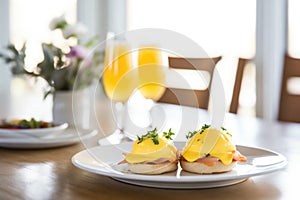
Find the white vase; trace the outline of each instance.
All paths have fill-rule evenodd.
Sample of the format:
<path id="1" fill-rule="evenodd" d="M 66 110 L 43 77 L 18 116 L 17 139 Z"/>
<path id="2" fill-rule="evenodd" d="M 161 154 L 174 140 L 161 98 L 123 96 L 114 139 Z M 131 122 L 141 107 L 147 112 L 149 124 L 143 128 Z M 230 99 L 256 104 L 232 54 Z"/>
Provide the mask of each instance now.
<path id="1" fill-rule="evenodd" d="M 71 126 L 75 127 L 74 126 L 82 128 L 89 128 L 90 114 L 90 99 L 89 88 L 81 90 L 75 91 L 57 91 L 54 93 L 53 100 L 53 122 L 56 123 L 62 123 L 66 122 Z"/>

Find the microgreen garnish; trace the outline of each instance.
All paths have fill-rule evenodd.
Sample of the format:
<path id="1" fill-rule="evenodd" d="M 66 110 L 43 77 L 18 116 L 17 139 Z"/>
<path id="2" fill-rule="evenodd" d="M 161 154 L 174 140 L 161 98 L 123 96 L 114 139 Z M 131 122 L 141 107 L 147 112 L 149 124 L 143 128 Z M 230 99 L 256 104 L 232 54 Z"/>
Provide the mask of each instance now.
<path id="1" fill-rule="evenodd" d="M 163 132 L 163 136 L 167 139 L 169 140 L 173 140 L 171 137 L 176 134 L 173 132 L 172 133 L 171 127 L 168 132 Z"/>
<path id="2" fill-rule="evenodd" d="M 156 128 L 152 130 L 147 132 L 147 134 L 141 136 L 137 136 L 138 140 L 138 144 L 140 144 L 145 138 L 149 138 L 152 139 L 153 143 L 156 145 L 158 145 L 159 144 L 158 135 L 157 129 Z"/>
<path id="3" fill-rule="evenodd" d="M 210 125 L 204 124 L 201 128 L 200 134 L 202 134 L 206 129 L 210 127 Z"/>
<path id="4" fill-rule="evenodd" d="M 191 131 L 190 130 L 186 136 L 187 139 L 191 138 L 199 131 L 192 131 L 194 132 Z"/>
<path id="5" fill-rule="evenodd" d="M 192 138 L 195 134 L 199 132 L 201 135 L 205 130 L 206 129 L 210 127 L 210 125 L 204 124 L 199 131 L 192 131 L 194 132 L 191 131 L 190 130 L 186 136 L 187 139 Z"/>
<path id="6" fill-rule="evenodd" d="M 230 136 L 232 136 L 232 134 L 228 132 L 226 128 L 222 127 L 220 128 L 224 131 L 225 131 L 226 134 Z"/>

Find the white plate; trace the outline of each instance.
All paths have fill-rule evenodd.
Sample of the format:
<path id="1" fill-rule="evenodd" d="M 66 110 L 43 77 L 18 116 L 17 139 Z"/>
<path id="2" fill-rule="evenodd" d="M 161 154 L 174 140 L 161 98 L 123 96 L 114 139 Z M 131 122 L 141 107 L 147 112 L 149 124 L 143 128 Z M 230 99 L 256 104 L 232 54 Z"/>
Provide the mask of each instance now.
<path id="1" fill-rule="evenodd" d="M 96 130 L 79 130 L 80 135 L 75 128 L 68 128 L 66 129 L 61 132 L 41 138 L 0 138 L 0 147 L 10 148 L 27 149 L 34 149 L 49 148 L 65 146 L 77 143 L 83 140 L 94 136 L 98 133 L 97 132 Z"/>
<path id="2" fill-rule="evenodd" d="M 13 129 L 15 130 L 0 128 L 0 138 L 25 138 L 23 137 L 29 138 L 27 137 L 31 138 L 42 137 L 47 136 L 51 134 L 55 134 L 62 131 L 68 127 L 68 123 L 64 123 L 53 127 L 45 128 L 41 128 L 23 129 Z"/>
<path id="3" fill-rule="evenodd" d="M 130 151 L 133 143 L 123 143 L 116 145 L 98 146 L 93 148 L 81 151 L 72 157 L 72 163 L 80 169 L 94 173 L 108 176 L 119 181 L 136 185 L 161 188 L 180 188 L 184 189 L 201 188 L 208 188 L 226 186 L 242 182 L 250 177 L 273 172 L 282 168 L 287 164 L 285 157 L 278 153 L 266 149 L 243 146 L 237 146 L 238 150 L 247 157 L 248 161 L 245 163 L 238 164 L 231 172 L 207 175 L 202 175 L 185 172 L 180 168 L 175 172 L 166 173 L 161 175 L 145 175 L 133 174 L 127 171 L 126 170 L 125 165 L 117 165 L 117 163 L 123 159 L 122 153 Z M 176 142 L 175 144 L 177 148 L 181 148 L 184 146 L 184 142 Z"/>

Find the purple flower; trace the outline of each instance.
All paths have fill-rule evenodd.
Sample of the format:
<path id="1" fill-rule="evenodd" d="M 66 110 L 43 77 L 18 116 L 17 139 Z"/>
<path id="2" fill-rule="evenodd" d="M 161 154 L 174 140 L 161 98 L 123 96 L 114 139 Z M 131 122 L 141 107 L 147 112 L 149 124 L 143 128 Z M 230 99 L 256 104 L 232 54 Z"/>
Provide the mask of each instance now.
<path id="1" fill-rule="evenodd" d="M 67 54 L 65 55 L 69 58 L 77 58 L 84 59 L 88 57 L 89 51 L 88 49 L 82 46 L 73 46 L 72 48 L 71 46 L 70 52 Z"/>
<path id="2" fill-rule="evenodd" d="M 93 62 L 92 59 L 93 59 L 91 55 L 89 55 L 89 50 L 83 46 L 81 46 L 77 45 L 79 46 L 74 46 L 70 47 L 70 51 L 67 55 L 66 53 L 67 58 L 69 58 L 71 63 L 71 65 L 77 65 L 80 67 L 80 71 L 85 69 L 87 67 L 91 66 Z"/>

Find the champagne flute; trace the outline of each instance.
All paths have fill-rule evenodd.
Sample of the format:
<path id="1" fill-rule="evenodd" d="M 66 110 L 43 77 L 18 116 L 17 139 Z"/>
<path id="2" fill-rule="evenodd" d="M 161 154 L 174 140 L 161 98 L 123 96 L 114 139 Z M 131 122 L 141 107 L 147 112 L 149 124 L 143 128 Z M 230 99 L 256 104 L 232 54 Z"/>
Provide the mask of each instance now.
<path id="1" fill-rule="evenodd" d="M 137 77 L 130 72 L 134 72 L 133 67 L 134 69 L 132 54 L 130 45 L 124 40 L 115 39 L 111 33 L 107 35 L 111 38 L 106 41 L 106 46 L 103 77 L 103 83 L 104 89 L 108 97 L 112 100 L 114 104 L 114 108 L 116 112 L 117 125 L 117 129 L 113 135 L 115 136 L 115 140 L 125 139 L 124 138 L 124 120 L 127 111 L 126 108 L 127 108 L 126 103 L 129 98 L 133 92 L 136 85 L 135 81 Z M 114 141 L 112 142 L 118 142 Z"/>
<path id="2" fill-rule="evenodd" d="M 151 116 L 150 112 L 153 106 L 153 103 L 159 100 L 164 93 L 166 89 L 164 86 L 165 82 L 165 75 L 163 65 L 163 59 L 161 50 L 155 46 L 141 46 L 138 51 L 138 74 L 140 87 L 139 90 L 140 92 L 146 99 L 151 100 L 152 105 L 149 111 L 150 127 L 153 125 Z"/>

